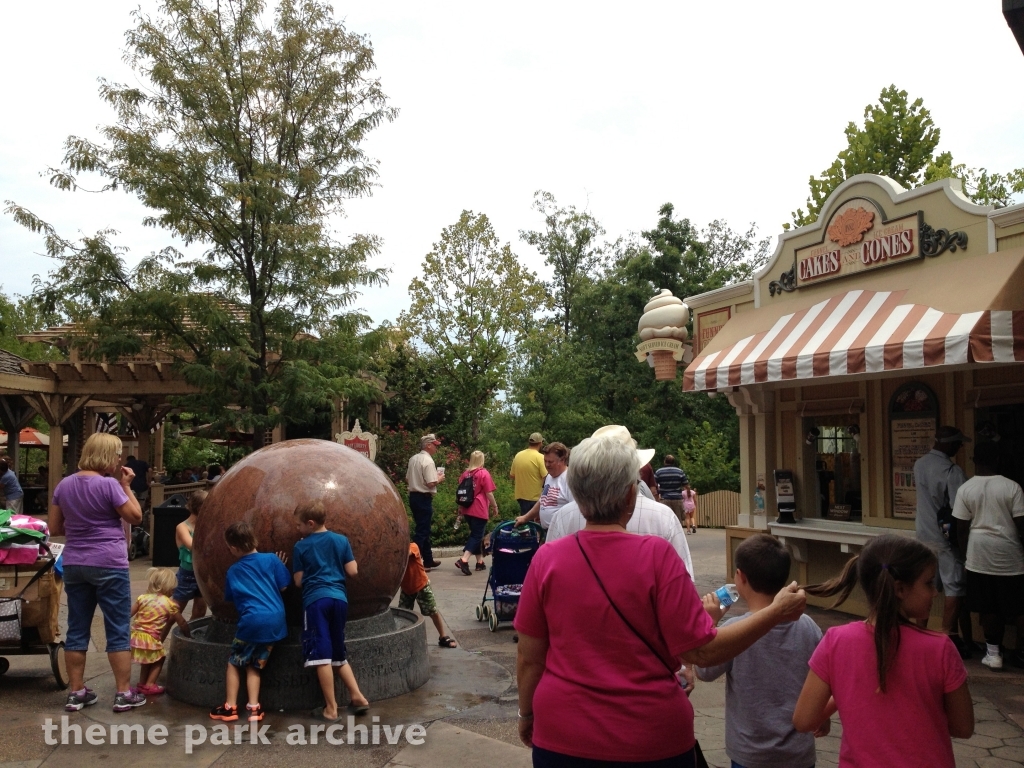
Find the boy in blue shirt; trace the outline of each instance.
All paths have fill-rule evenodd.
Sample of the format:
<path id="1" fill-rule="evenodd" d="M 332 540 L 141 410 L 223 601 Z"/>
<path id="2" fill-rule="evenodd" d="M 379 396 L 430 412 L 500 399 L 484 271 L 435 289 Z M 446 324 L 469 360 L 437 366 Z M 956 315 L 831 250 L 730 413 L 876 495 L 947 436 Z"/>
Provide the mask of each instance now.
<path id="1" fill-rule="evenodd" d="M 302 538 L 294 545 L 292 567 L 295 584 L 302 588 L 303 606 L 303 641 L 304 667 L 315 667 L 326 705 L 314 709 L 313 716 L 332 722 L 340 719 L 335 693 L 333 669 L 337 670 L 338 676 L 348 689 L 351 703 L 349 709 L 354 714 L 366 714 L 370 704 L 362 694 L 346 657 L 345 632 L 348 605 L 345 580 L 357 576 L 357 565 L 348 538 L 325 528 L 326 513 L 322 505 L 318 503 L 297 508 L 295 512 L 296 525 Z"/>
<path id="2" fill-rule="evenodd" d="M 274 644 L 286 638 L 288 633 L 282 592 L 289 585 L 289 572 L 277 555 L 256 552 L 257 541 L 254 531 L 247 522 L 239 521 L 226 528 L 224 538 L 232 555 L 238 559 L 227 571 L 224 598 L 235 604 L 239 618 L 227 666 L 225 703 L 211 711 L 210 716 L 214 720 L 233 721 L 238 719 L 237 699 L 241 681 L 240 669 L 245 668 L 248 699 L 246 710 L 250 722 L 263 720 L 264 713 L 259 703 L 260 675 L 268 660 Z"/>

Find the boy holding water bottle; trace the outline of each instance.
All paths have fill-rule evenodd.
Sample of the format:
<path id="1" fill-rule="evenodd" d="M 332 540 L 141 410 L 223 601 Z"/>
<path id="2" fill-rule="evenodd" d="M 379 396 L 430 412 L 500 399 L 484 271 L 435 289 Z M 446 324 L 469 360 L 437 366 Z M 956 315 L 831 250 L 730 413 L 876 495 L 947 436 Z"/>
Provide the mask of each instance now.
<path id="1" fill-rule="evenodd" d="M 803 614 L 797 621 L 779 624 L 743 653 L 725 664 L 706 668 L 696 667 L 698 679 L 711 681 L 726 673 L 726 751 L 735 768 L 811 768 L 816 761 L 814 737 L 828 734 L 828 721 L 814 735 L 798 733 L 792 723 L 793 713 L 809 669 L 808 662 L 823 634 L 809 616 Z M 735 552 L 735 589 L 746 602 L 750 612 L 727 620 L 726 624 L 744 620 L 753 613 L 771 604 L 776 594 L 789 582 L 790 556 L 785 547 L 771 535 L 759 534 L 744 541 Z M 730 597 L 723 587 L 716 595 L 726 604 Z"/>

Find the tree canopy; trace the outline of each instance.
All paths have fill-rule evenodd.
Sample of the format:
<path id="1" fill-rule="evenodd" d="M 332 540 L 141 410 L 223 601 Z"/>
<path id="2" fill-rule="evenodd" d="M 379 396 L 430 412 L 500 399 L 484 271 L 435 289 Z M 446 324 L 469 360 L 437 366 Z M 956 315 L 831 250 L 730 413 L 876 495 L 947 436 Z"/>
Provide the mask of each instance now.
<path id="1" fill-rule="evenodd" d="M 360 235 L 341 243 L 327 223 L 347 199 L 371 193 L 378 167 L 361 146 L 372 130 L 396 116 L 375 78 L 371 43 L 334 19 L 331 7 L 315 0 L 282 0 L 270 16 L 261 0 L 162 0 L 155 16 L 135 11 L 135 27 L 128 32 L 126 57 L 141 84 L 101 82 L 100 95 L 116 112 L 116 122 L 101 129 L 101 142 L 73 136 L 66 141 L 63 165 L 49 171 L 51 184 L 67 191 L 80 188 L 82 174 L 99 175 L 103 191 L 123 190 L 137 196 L 152 212 L 144 221 L 175 236 L 195 254 L 185 255 L 172 244 L 130 266 L 109 228 L 75 241 L 58 234 L 44 219 L 8 200 L 8 210 L 19 223 L 44 234 L 47 253 L 58 263 L 37 291 L 48 311 L 59 310 L 94 332 L 90 354 L 106 358 L 155 348 L 173 355 L 187 379 L 203 388 L 202 406 L 227 419 L 240 412 L 260 443 L 263 431 L 279 422 L 304 418 L 312 404 L 360 389 L 351 366 L 359 350 L 354 337 L 368 320 L 348 312 L 358 286 L 382 283 L 386 272 L 367 266 L 379 247 L 376 237 Z"/>
<path id="2" fill-rule="evenodd" d="M 922 98 L 911 101 L 908 92 L 891 85 L 881 91 L 878 103 L 865 106 L 863 128 L 850 121 L 845 130 L 847 145 L 832 164 L 817 177 L 811 176 L 809 180 L 810 194 L 806 201 L 807 211 L 799 208 L 791 214 L 793 221 L 783 225 L 784 229 L 804 226 L 816 221 L 826 199 L 844 180 L 861 173 L 872 173 L 886 176 L 909 188 L 951 177 L 961 179 L 966 194 L 978 204 L 1004 206 L 1010 204 L 1013 195 L 1024 193 L 1024 168 L 1013 170 L 1005 174 L 955 163 L 950 152 L 935 154 L 941 134 Z"/>
<path id="3" fill-rule="evenodd" d="M 552 194 L 544 191 L 536 191 L 533 206 L 544 218 L 544 229 L 536 231 L 520 231 L 520 237 L 527 243 L 538 248 L 553 271 L 553 279 L 548 283 L 556 313 L 556 320 L 566 336 L 570 335 L 573 308 L 580 292 L 585 284 L 597 277 L 603 258 L 603 249 L 598 240 L 606 232 L 589 212 L 576 210 L 575 206 L 560 207 Z"/>
<path id="4" fill-rule="evenodd" d="M 455 418 L 452 427 L 456 441 L 464 448 L 479 441 L 481 420 L 491 402 L 506 385 L 510 362 L 520 340 L 532 324 L 534 312 L 547 307 L 546 294 L 536 275 L 523 267 L 507 242 L 502 246 L 486 215 L 463 211 L 458 221 L 442 231 L 440 239 L 425 257 L 420 275 L 412 280 L 409 287 L 411 307 L 399 320 L 411 336 L 432 353 L 441 377 L 440 388 L 450 398 Z"/>

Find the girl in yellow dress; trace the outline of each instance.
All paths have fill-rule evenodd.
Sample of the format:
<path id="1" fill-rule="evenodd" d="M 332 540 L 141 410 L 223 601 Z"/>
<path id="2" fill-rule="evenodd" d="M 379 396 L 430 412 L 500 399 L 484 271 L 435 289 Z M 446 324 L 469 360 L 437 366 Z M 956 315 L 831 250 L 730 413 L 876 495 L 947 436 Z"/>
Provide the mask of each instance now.
<path id="1" fill-rule="evenodd" d="M 130 645 L 132 661 L 142 666 L 136 691 L 148 696 L 164 693 L 164 687 L 156 684 L 166 656 L 163 643 L 171 627 L 171 622 L 176 622 L 185 636 L 190 636 L 189 627 L 179 610 L 178 605 L 171 598 L 177 584 L 176 571 L 168 568 L 150 568 L 148 572 L 148 591 L 137 599 L 132 610 Z"/>

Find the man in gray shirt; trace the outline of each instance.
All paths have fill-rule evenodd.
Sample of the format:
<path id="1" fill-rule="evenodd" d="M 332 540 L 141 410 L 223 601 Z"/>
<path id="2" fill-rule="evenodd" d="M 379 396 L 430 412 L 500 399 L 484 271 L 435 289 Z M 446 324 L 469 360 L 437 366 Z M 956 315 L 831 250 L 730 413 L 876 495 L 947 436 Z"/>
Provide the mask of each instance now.
<path id="1" fill-rule="evenodd" d="M 914 464 L 914 475 L 916 490 L 916 533 L 918 540 L 935 550 L 938 560 L 936 587 L 945 594 L 942 629 L 950 637 L 962 657 L 968 658 L 970 654 L 969 646 L 963 641 L 970 640 L 970 636 L 963 639 L 956 635 L 956 623 L 966 591 L 963 557 L 951 544 L 944 532 L 938 515 L 943 509 L 950 518 L 957 492 L 966 479 L 964 472 L 952 459 L 969 439 L 956 427 L 942 426 L 937 429 L 932 449 Z"/>

